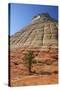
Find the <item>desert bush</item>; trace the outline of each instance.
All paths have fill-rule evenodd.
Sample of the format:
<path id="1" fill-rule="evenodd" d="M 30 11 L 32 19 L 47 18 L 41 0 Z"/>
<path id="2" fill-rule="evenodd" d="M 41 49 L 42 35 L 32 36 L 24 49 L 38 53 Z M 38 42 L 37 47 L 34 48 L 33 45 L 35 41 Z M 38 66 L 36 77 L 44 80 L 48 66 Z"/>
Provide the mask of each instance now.
<path id="1" fill-rule="evenodd" d="M 24 59 L 24 63 L 25 62 L 29 70 L 29 74 L 31 74 L 32 70 L 31 72 L 32 63 L 34 56 L 33 55 L 33 51 L 28 51 L 26 55 L 25 53 Z"/>

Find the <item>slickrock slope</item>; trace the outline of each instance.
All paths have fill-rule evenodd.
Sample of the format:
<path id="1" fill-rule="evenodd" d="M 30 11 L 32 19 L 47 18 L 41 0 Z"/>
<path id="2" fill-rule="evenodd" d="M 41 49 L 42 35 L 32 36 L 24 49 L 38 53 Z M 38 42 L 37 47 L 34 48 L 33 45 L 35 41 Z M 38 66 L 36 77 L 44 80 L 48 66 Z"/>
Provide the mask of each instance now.
<path id="1" fill-rule="evenodd" d="M 33 18 L 30 24 L 24 28 L 20 31 L 16 33 L 12 36 L 10 38 L 10 80 L 11 78 L 10 82 L 11 86 L 29 85 L 46 84 L 54 84 L 58 82 L 58 22 L 51 17 L 46 13 L 42 13 L 44 14 L 40 14 L 34 17 Z M 32 71 L 31 75 L 29 75 L 29 71 L 27 67 L 26 68 L 26 63 L 24 61 L 24 57 L 25 59 L 24 55 L 29 51 L 33 51 L 34 58 L 35 62 L 32 62 L 31 73 Z"/>

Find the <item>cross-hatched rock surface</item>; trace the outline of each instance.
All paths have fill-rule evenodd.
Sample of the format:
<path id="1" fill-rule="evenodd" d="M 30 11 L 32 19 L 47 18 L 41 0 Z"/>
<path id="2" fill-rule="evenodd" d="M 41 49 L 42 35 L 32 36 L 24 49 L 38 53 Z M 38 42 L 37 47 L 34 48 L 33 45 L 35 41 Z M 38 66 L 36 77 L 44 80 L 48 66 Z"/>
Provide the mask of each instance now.
<path id="1" fill-rule="evenodd" d="M 20 31 L 16 33 L 12 36 L 11 35 L 10 44 L 12 48 L 17 48 L 19 47 L 22 48 L 28 48 L 26 47 L 31 48 L 36 48 L 47 49 L 45 48 L 49 49 L 47 48 L 52 47 L 58 48 L 57 47 L 58 41 L 57 43 L 58 35 L 58 25 L 57 21 L 53 19 L 47 14 L 41 14 L 40 16 L 41 17 L 35 20 L 34 19 L 38 17 L 37 15 L 35 18 L 34 17 L 31 23 L 23 29 Z"/>
<path id="2" fill-rule="evenodd" d="M 39 15 L 33 17 L 32 20 L 29 25 L 28 25 L 21 30 L 10 37 L 10 72 L 11 82 L 11 86 L 29 85 L 46 84 L 53 84 L 58 82 L 58 21 L 52 18 L 49 14 L 45 13 L 41 14 L 37 14 Z M 30 76 L 29 73 L 27 66 L 26 68 L 26 63 L 24 61 L 24 55 L 29 51 L 33 51 L 34 58 L 35 62 L 34 60 L 32 63 L 31 71 L 32 73 Z"/>

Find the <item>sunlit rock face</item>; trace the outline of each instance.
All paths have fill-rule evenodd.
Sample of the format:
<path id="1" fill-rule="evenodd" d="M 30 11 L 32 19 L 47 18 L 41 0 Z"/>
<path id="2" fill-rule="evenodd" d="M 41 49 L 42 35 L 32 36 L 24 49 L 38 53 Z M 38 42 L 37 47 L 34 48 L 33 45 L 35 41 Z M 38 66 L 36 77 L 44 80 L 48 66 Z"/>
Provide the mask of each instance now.
<path id="1" fill-rule="evenodd" d="M 16 48 L 20 47 L 21 49 L 22 47 L 27 48 L 27 47 L 30 48 L 37 48 L 46 49 L 47 47 L 47 49 L 51 47 L 51 48 L 55 48 L 53 47 L 57 48 L 58 42 L 57 43 L 58 39 L 58 24 L 56 20 L 52 19 L 49 15 L 50 14 L 42 14 L 37 16 L 36 16 L 33 18 L 31 23 L 22 30 L 18 32 L 11 37 L 11 41 L 10 44 L 11 42 L 11 47 Z"/>
<path id="2" fill-rule="evenodd" d="M 11 86 L 29 85 L 44 84 L 53 84 L 58 83 L 58 22 L 54 19 L 48 14 L 46 13 L 42 13 L 44 14 L 38 14 L 38 15 L 33 17 L 32 20 L 29 25 L 28 25 L 24 28 L 10 37 L 10 72 L 11 82 Z M 29 73 L 28 69 L 24 63 L 24 55 L 29 51 L 33 51 L 33 52 L 35 63 L 32 62 L 31 73 L 32 71 L 32 77 L 28 77 L 30 76 Z M 27 76 L 27 78 L 24 77 Z"/>

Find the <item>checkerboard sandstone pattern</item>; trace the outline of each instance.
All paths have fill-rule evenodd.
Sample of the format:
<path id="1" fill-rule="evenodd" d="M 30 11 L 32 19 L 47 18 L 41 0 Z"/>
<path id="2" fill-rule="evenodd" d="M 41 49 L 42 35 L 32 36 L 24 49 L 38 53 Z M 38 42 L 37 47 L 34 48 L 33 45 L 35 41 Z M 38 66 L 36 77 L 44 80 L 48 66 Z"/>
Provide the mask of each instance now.
<path id="1" fill-rule="evenodd" d="M 41 85 L 50 84 L 54 84 L 58 83 L 58 24 L 57 20 L 53 19 L 49 14 L 45 13 L 41 14 L 37 14 L 39 15 L 33 17 L 32 20 L 29 25 L 28 25 L 21 30 L 10 37 L 10 82 L 11 86 L 15 86 L 28 85 Z M 36 63 L 32 63 L 32 67 L 31 69 L 32 73 L 30 76 L 29 73 L 27 66 L 26 68 L 26 63 L 24 63 L 23 59 L 25 54 L 30 50 L 33 51 L 34 57 L 34 59 Z"/>

